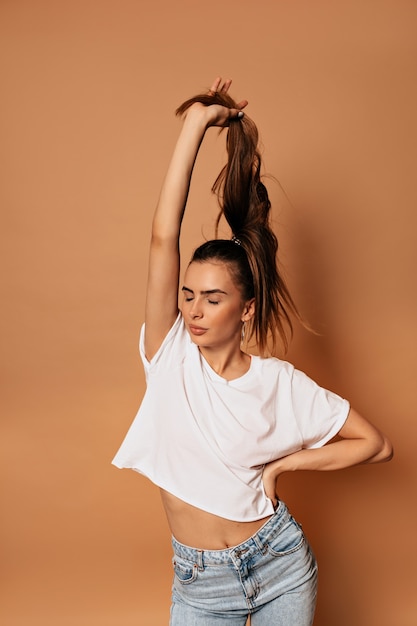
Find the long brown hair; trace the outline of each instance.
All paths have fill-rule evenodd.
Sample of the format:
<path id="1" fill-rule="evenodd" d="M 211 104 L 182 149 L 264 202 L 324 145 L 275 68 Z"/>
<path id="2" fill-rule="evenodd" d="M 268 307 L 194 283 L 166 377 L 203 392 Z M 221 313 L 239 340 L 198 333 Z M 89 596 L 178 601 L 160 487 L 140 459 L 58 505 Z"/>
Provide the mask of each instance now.
<path id="1" fill-rule="evenodd" d="M 293 330 L 290 313 L 302 322 L 301 317 L 277 266 L 278 239 L 270 226 L 270 213 L 271 205 L 266 187 L 261 180 L 262 161 L 258 146 L 258 130 L 253 121 L 246 114 L 241 118 L 231 119 L 227 132 L 226 144 L 228 157 L 227 162 L 214 183 L 212 190 L 218 197 L 220 210 L 216 223 L 216 238 L 220 221 L 223 215 L 232 230 L 233 240 L 216 239 L 205 243 L 195 251 L 191 261 L 202 262 L 216 259 L 228 264 L 245 300 L 255 297 L 255 314 L 245 336 L 249 340 L 254 334 L 260 354 L 265 355 L 268 351 L 268 338 L 272 339 L 272 351 L 276 350 L 277 336 L 281 339 L 284 349 L 289 349 L 288 331 L 291 337 Z M 184 114 L 192 104 L 199 102 L 207 106 L 217 104 L 236 109 L 236 103 L 227 93 L 217 92 L 213 94 L 200 94 L 186 101 L 176 111 L 177 116 Z"/>

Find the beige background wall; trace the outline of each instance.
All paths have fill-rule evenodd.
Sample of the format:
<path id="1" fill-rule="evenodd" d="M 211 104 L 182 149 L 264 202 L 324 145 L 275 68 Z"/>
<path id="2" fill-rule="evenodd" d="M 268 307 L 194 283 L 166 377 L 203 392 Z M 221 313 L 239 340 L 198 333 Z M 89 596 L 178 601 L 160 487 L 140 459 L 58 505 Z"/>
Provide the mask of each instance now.
<path id="1" fill-rule="evenodd" d="M 4 626 L 159 626 L 167 623 L 171 574 L 169 536 L 156 489 L 133 472 L 116 470 L 109 463 L 135 413 L 143 391 L 143 376 L 136 349 L 142 319 L 149 224 L 164 170 L 179 127 L 172 112 L 183 99 L 206 87 L 217 74 L 234 77 L 234 96 L 251 101 L 247 110 L 260 127 L 267 171 L 278 178 L 288 197 L 272 179 L 269 185 L 288 280 L 301 309 L 322 334 L 316 338 L 297 328 L 289 358 L 321 383 L 350 398 L 353 404 L 392 437 L 397 455 L 391 464 L 328 474 L 297 475 L 282 479 L 282 494 L 303 523 L 319 557 L 321 572 L 317 626 L 413 626 L 417 623 L 416 574 L 416 276 L 416 2 L 401 0 L 190 1 L 78 0 L 3 0 L 0 4 L 1 79 L 2 345 L 2 414 L 1 423 L 2 537 L 0 618 Z M 208 191 L 224 157 L 223 141 L 213 133 L 208 139 L 196 171 L 184 241 L 185 253 L 201 240 L 200 222 L 210 236 L 216 207 Z"/>

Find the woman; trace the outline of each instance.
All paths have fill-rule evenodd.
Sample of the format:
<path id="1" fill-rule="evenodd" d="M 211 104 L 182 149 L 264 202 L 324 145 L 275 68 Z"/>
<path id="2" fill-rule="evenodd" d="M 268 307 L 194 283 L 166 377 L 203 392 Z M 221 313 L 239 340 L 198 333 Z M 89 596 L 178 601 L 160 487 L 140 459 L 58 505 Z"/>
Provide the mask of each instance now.
<path id="1" fill-rule="evenodd" d="M 315 606 L 317 570 L 314 557 L 301 529 L 277 495 L 276 482 L 283 472 L 298 470 L 336 470 L 357 464 L 390 460 L 393 451 L 387 438 L 349 406 L 347 401 L 319 386 L 288 363 L 267 355 L 268 338 L 285 340 L 285 325 L 297 311 L 276 265 L 277 240 L 268 223 L 270 202 L 261 180 L 256 125 L 242 112 L 248 101 L 234 102 L 228 93 L 231 82 L 216 79 L 209 92 L 186 101 L 177 112 L 183 116 L 182 128 L 167 172 L 153 220 L 145 316 L 140 345 L 148 386 L 141 408 L 113 462 L 119 467 L 129 467 L 141 472 L 159 486 L 173 538 L 174 575 L 170 625 L 187 626 L 224 624 L 243 625 L 250 614 L 252 626 L 306 626 L 312 624 Z M 202 244 L 194 253 L 181 286 L 182 304 L 178 312 L 179 236 L 194 164 L 204 135 L 209 127 L 228 127 L 228 162 L 214 185 L 221 198 L 221 212 L 231 228 L 231 240 L 217 239 Z M 252 356 L 243 350 L 242 336 L 255 338 L 261 356 Z"/>

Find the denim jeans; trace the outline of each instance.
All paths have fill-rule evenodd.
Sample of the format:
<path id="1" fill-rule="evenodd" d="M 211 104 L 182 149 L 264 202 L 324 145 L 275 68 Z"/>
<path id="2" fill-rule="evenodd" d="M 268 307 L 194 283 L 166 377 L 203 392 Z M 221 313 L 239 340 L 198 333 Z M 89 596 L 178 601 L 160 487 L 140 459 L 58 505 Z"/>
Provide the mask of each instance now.
<path id="1" fill-rule="evenodd" d="M 251 618 L 251 626 L 311 626 L 314 615 L 317 585 L 317 565 L 313 554 L 300 526 L 291 515 L 284 503 L 280 502 L 275 513 L 255 534 L 240 545 L 223 550 L 202 550 L 189 547 L 172 540 L 174 552 L 173 562 L 174 574 L 170 626 L 213 626 L 217 625 L 244 626 L 249 614 Z"/>

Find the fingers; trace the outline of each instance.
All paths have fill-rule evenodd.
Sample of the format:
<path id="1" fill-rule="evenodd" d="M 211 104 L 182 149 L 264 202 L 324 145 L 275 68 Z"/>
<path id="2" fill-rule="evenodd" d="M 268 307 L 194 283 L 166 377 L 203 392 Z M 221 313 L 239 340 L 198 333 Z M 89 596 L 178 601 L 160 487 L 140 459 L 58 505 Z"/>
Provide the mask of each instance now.
<path id="1" fill-rule="evenodd" d="M 221 106 L 221 110 L 217 110 L 210 125 L 225 126 L 229 126 L 230 123 L 236 120 L 240 120 L 244 115 L 242 109 L 248 105 L 248 101 L 245 99 L 236 104 L 235 107 L 231 108 Z M 223 81 L 222 77 L 217 77 L 213 82 L 208 93 L 211 97 L 218 93 L 226 94 L 228 91 L 232 83 L 232 79 L 227 79 Z"/>
<path id="2" fill-rule="evenodd" d="M 232 80 L 230 79 L 226 79 L 222 85 L 222 79 L 221 77 L 217 77 L 213 83 L 208 93 L 212 95 L 219 91 L 225 93 L 229 90 Z"/>
<path id="3" fill-rule="evenodd" d="M 237 108 L 240 110 L 244 108 L 248 105 L 248 101 L 247 100 L 243 100 L 238 103 L 237 104 Z"/>
<path id="4" fill-rule="evenodd" d="M 222 81 L 221 77 L 217 77 L 213 83 L 209 90 L 209 94 L 213 95 L 214 94 L 219 90 L 219 86 L 221 85 L 221 81 Z"/>
<path id="5" fill-rule="evenodd" d="M 232 83 L 232 79 L 227 79 L 222 83 L 222 77 L 217 77 L 214 81 L 208 93 L 212 96 L 218 92 L 227 93 Z M 245 99 L 238 102 L 235 109 L 230 109 L 229 118 L 236 118 L 240 119 L 244 115 L 242 109 L 248 105 L 248 101 Z"/>
<path id="6" fill-rule="evenodd" d="M 230 79 L 225 80 L 225 81 L 221 87 L 220 91 L 224 92 L 226 93 L 230 87 L 232 80 Z"/>

